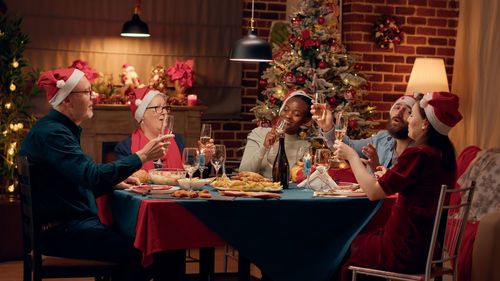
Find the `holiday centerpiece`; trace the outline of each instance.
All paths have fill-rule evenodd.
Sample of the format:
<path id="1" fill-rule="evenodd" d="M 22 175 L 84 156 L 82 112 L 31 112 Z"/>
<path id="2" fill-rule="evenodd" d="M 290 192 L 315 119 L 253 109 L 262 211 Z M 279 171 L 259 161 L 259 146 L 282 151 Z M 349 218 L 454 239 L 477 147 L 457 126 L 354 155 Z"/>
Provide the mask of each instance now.
<path id="1" fill-rule="evenodd" d="M 252 108 L 259 126 L 269 126 L 278 115 L 279 110 L 286 95 L 291 91 L 301 89 L 313 97 L 315 93 L 321 93 L 333 112 L 336 113 L 342 111 L 349 119 L 348 135 L 356 139 L 368 137 L 372 134 L 372 127 L 377 123 L 373 121 L 374 108 L 360 98 L 367 93 L 369 85 L 363 74 L 359 72 L 362 68 L 356 61 L 355 57 L 347 52 L 340 42 L 340 35 L 335 32 L 338 21 L 334 19 L 338 12 L 330 1 L 304 0 L 299 2 L 299 9 L 290 18 L 287 40 L 273 47 L 273 61 L 264 71 L 259 84 L 264 100 L 258 101 L 258 105 Z M 303 129 L 299 134 L 302 138 L 310 140 L 316 146 L 322 145 L 322 139 L 319 135 L 317 127 L 313 123 L 311 127 Z"/>

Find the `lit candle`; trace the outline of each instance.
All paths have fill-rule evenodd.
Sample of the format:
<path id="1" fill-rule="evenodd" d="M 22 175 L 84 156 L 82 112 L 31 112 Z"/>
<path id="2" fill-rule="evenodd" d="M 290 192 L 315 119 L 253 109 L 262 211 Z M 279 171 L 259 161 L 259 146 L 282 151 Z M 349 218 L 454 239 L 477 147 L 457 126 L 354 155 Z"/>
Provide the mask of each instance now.
<path id="1" fill-rule="evenodd" d="M 193 94 L 191 94 L 187 96 L 187 102 L 188 106 L 196 106 L 197 102 L 197 95 Z"/>

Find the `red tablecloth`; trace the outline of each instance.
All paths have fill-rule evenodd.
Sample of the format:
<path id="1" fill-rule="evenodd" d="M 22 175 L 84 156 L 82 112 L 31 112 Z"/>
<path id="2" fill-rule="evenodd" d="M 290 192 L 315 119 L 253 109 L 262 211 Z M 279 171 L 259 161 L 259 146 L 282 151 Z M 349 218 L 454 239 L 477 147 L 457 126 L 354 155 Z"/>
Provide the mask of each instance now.
<path id="1" fill-rule="evenodd" d="M 143 260 L 142 262 L 145 267 L 151 265 L 153 261 L 152 255 L 158 252 L 179 249 L 196 248 L 215 247 L 224 246 L 225 242 L 216 234 L 177 202 L 164 200 L 142 200 L 139 209 L 137 220 L 134 246 L 143 252 Z M 102 196 L 97 201 L 99 208 L 99 217 L 103 223 L 108 224 L 113 223 L 113 217 L 107 197 Z"/>

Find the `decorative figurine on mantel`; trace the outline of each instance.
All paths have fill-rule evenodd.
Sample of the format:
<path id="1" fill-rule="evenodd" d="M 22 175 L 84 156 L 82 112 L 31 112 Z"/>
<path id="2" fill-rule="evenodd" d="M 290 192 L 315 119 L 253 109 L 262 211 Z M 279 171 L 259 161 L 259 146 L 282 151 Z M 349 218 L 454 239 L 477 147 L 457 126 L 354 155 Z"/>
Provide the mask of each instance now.
<path id="1" fill-rule="evenodd" d="M 183 62 L 176 61 L 174 67 L 168 67 L 166 75 L 170 77 L 170 82 L 174 83 L 175 91 L 174 97 L 180 99 L 185 99 L 185 93 L 187 88 L 192 86 L 194 81 L 194 75 L 193 64 L 194 64 L 193 60 L 187 60 Z"/>
<path id="2" fill-rule="evenodd" d="M 134 90 L 134 89 L 141 88 L 145 87 L 145 85 L 141 83 L 141 82 L 135 69 L 132 65 L 128 64 L 124 64 L 122 67 L 122 72 L 120 75 L 123 85 L 123 92 L 125 96 L 128 96 L 128 93 Z"/>

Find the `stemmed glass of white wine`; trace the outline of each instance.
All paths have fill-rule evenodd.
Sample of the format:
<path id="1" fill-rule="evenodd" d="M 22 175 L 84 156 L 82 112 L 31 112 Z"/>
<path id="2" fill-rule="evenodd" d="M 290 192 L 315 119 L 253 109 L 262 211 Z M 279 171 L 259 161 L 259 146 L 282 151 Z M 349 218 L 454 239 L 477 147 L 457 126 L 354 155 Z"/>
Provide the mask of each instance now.
<path id="1" fill-rule="evenodd" d="M 314 96 L 314 107 L 316 112 L 315 113 L 313 117 L 316 121 L 321 121 L 323 115 L 324 109 L 322 105 L 324 102 L 324 94 L 320 92 L 316 92 Z"/>
<path id="2" fill-rule="evenodd" d="M 200 135 L 200 143 L 201 143 L 203 147 L 201 149 L 199 157 L 200 157 L 200 162 L 198 170 L 200 171 L 200 179 L 203 178 L 203 172 L 205 168 L 205 163 L 206 165 L 204 146 L 209 142 L 211 138 L 212 132 L 211 124 L 203 124 L 202 127 Z"/>
<path id="3" fill-rule="evenodd" d="M 347 131 L 347 125 L 348 121 L 346 117 L 343 114 L 343 112 L 339 112 L 335 124 L 334 123 L 335 135 L 336 139 L 342 141 L 343 137 L 346 135 Z M 335 162 L 341 162 L 336 155 L 333 160 Z"/>
<path id="4" fill-rule="evenodd" d="M 162 121 L 161 129 L 160 130 L 160 135 L 171 134 L 173 133 L 174 121 L 174 116 L 167 113 L 161 121 Z M 163 160 L 159 159 L 154 162 L 155 167 L 161 168 L 162 166 L 162 161 Z"/>

